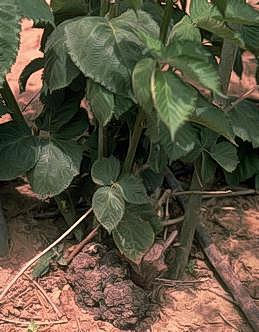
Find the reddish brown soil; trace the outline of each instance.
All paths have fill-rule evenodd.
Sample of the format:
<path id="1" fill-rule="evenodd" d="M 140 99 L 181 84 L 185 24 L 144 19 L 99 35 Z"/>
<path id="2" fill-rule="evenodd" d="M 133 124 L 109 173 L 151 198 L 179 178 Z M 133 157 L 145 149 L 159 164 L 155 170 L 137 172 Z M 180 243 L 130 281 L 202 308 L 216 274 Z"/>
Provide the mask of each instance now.
<path id="1" fill-rule="evenodd" d="M 165 287 L 161 284 L 153 295 L 153 304 L 159 304 L 159 310 L 151 311 L 152 323 L 145 331 L 164 332 L 188 332 L 197 331 L 212 332 L 252 331 L 238 309 L 234 304 L 231 297 L 218 281 L 214 272 L 208 267 L 203 254 L 198 248 L 194 247 L 190 263 L 184 281 L 192 279 L 193 283 L 180 283 L 171 287 Z M 94 315 L 87 310 L 79 307 L 75 302 L 74 292 L 67 282 L 64 272 L 54 264 L 49 274 L 39 279 L 38 282 L 61 313 L 61 317 L 58 316 L 33 283 L 24 276 L 15 284 L 5 298 L 0 307 L 0 330 L 4 332 L 26 332 L 30 321 L 40 321 L 67 320 L 67 323 L 42 326 L 36 331 L 66 332 L 81 331 L 97 332 L 102 331 L 116 332 L 122 331 L 107 323 L 94 320 Z M 204 202 L 202 213 L 204 220 L 211 235 L 222 253 L 228 257 L 231 265 L 236 274 L 247 288 L 259 306 L 259 199 L 257 195 L 248 197 L 231 199 L 214 199 Z M 28 185 L 20 180 L 0 187 L 0 193 L 3 197 L 3 206 L 10 230 L 11 240 L 11 251 L 9 257 L 0 261 L 0 290 L 4 288 L 22 266 L 61 234 L 63 229 L 62 220 L 37 220 L 33 219 L 33 213 L 39 210 L 43 203 L 36 196 L 32 194 Z M 12 88 L 16 95 L 20 104 L 24 106 L 39 91 L 40 83 L 40 73 L 35 74 L 30 79 L 26 93 L 19 95 L 17 79 L 24 66 L 33 58 L 41 56 L 37 49 L 40 38 L 40 31 L 36 29 L 31 29 L 31 23 L 24 21 L 20 55 L 8 78 Z M 231 90 L 237 96 L 253 87 L 255 83 L 253 76 L 254 66 L 252 57 L 248 54 L 245 58 L 246 67 L 244 76 L 241 82 L 234 74 Z M 40 111 L 41 104 L 36 100 L 27 109 L 27 117 L 32 117 Z M 23 327 L 19 322 L 28 322 Z M 258 98 L 258 91 L 252 95 Z M 34 205 L 33 211 L 28 210 Z M 7 322 L 12 319 L 12 323 Z"/>

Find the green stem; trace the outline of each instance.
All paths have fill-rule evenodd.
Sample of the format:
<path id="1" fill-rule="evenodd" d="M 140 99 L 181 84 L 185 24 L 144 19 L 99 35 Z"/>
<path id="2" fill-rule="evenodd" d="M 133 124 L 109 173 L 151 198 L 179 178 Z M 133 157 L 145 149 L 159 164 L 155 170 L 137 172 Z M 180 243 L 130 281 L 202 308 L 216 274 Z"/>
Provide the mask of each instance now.
<path id="1" fill-rule="evenodd" d="M 27 129 L 29 129 L 29 127 L 26 122 L 21 111 L 19 106 L 13 93 L 6 79 L 5 79 L 3 83 L 3 88 L 0 89 L 0 93 L 4 99 L 8 108 L 10 109 L 12 113 L 11 114 L 12 118 L 16 121 L 21 125 L 22 125 Z"/>
<path id="2" fill-rule="evenodd" d="M 119 5 L 118 0 L 111 0 L 110 3 L 109 18 L 111 19 L 117 17 L 119 14 Z"/>
<path id="3" fill-rule="evenodd" d="M 123 173 L 130 173 L 130 172 L 132 168 L 136 152 L 142 132 L 143 128 L 143 122 L 145 118 L 145 113 L 141 110 L 139 110 L 135 123 L 132 135 L 130 139 L 129 147 L 127 153 L 127 155 L 124 162 Z"/>
<path id="4" fill-rule="evenodd" d="M 160 29 L 160 40 L 165 44 L 166 42 L 168 31 L 169 26 L 173 11 L 173 0 L 167 0 L 166 5 L 164 10 L 164 14 L 162 23 Z"/>
<path id="5" fill-rule="evenodd" d="M 221 60 L 219 66 L 219 74 L 221 79 L 222 89 L 224 94 L 227 95 L 228 92 L 231 75 L 235 61 L 238 47 L 231 41 L 227 39 L 224 39 L 221 54 Z M 216 100 L 219 105 L 223 107 L 226 107 L 229 102 L 227 100 L 217 96 Z M 236 30 L 240 29 L 238 25 L 231 25 L 230 27 L 235 30 Z"/>
<path id="6" fill-rule="evenodd" d="M 99 122 L 98 133 L 98 159 L 102 159 L 104 156 L 104 126 L 100 123 Z"/>
<path id="7" fill-rule="evenodd" d="M 100 16 L 103 16 L 104 17 L 109 10 L 109 0 L 101 0 L 100 9 Z"/>
<path id="8" fill-rule="evenodd" d="M 176 258 L 174 264 L 173 270 L 169 272 L 170 277 L 174 279 L 181 279 L 187 265 L 191 249 L 196 228 L 199 223 L 200 217 L 200 211 L 202 196 L 200 195 L 191 195 L 188 202 L 184 220 L 180 235 L 180 240 L 181 246 L 176 248 Z M 201 190 L 201 187 L 199 179 L 198 170 L 199 169 L 195 168 L 190 189 L 192 191 Z"/>

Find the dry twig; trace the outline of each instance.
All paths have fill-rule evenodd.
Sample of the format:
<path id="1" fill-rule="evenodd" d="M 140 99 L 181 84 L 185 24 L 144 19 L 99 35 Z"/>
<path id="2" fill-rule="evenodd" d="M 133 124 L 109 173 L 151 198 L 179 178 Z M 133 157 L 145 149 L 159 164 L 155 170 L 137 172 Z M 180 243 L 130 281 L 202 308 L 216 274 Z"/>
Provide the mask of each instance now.
<path id="1" fill-rule="evenodd" d="M 67 259 L 67 263 L 69 264 L 77 254 L 81 251 L 83 247 L 95 237 L 97 233 L 100 226 L 99 225 L 93 229 L 85 239 L 81 241 L 71 253 Z"/>
<path id="2" fill-rule="evenodd" d="M 30 321 L 20 321 L 9 319 L 5 319 L 7 318 L 0 317 L 0 324 L 8 323 L 11 324 L 18 325 L 22 327 L 28 327 L 28 325 L 32 322 Z M 35 324 L 39 326 L 51 325 L 64 324 L 68 323 L 68 320 L 59 320 L 55 321 L 34 321 Z"/>
<path id="3" fill-rule="evenodd" d="M 36 261 L 53 248 L 59 243 L 77 227 L 93 210 L 91 207 L 87 212 L 83 215 L 61 236 L 48 247 L 28 262 L 25 265 L 14 278 L 4 289 L 0 295 L 0 302 L 2 301 L 4 297 L 8 292 L 9 290 L 15 283 L 24 273 L 27 269 L 33 265 Z"/>
<path id="4" fill-rule="evenodd" d="M 27 278 L 36 286 L 43 296 L 51 306 L 55 313 L 57 314 L 58 318 L 61 318 L 63 315 L 58 309 L 56 306 L 51 300 L 48 296 L 44 289 L 32 278 L 26 273 L 24 273 Z"/>

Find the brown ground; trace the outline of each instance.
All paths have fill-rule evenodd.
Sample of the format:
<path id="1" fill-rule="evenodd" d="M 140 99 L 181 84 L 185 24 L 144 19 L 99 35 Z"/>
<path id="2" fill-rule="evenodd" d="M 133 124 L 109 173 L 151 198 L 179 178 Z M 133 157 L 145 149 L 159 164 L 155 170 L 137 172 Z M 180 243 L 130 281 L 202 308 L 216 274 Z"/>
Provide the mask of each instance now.
<path id="1" fill-rule="evenodd" d="M 151 313 L 153 323 L 144 331 L 165 332 L 188 332 L 197 331 L 212 332 L 251 331 L 241 313 L 235 306 L 231 297 L 218 281 L 214 273 L 207 265 L 202 252 L 198 248 L 194 247 L 185 280 L 197 280 L 201 282 L 185 283 L 180 283 L 173 287 L 161 287 L 154 297 L 155 305 L 159 303 L 159 309 Z M 3 303 L 0 307 L 0 330 L 4 332 L 26 332 L 31 321 L 69 320 L 66 324 L 45 325 L 34 331 L 69 332 L 78 331 L 91 332 L 108 331 L 112 332 L 121 331 L 108 323 L 94 320 L 94 315 L 87 310 L 83 310 L 75 303 L 73 291 L 66 280 L 64 272 L 55 265 L 51 272 L 38 280 L 50 299 L 55 303 L 60 313 L 60 317 L 43 297 L 35 285 L 25 275 L 15 284 L 5 298 Z M 236 274 L 249 291 L 254 300 L 259 304 L 259 196 L 250 196 L 249 197 L 229 199 L 214 199 L 204 202 L 202 214 L 208 229 L 214 240 L 223 254 L 229 257 L 230 263 Z M 33 213 L 38 212 L 43 203 L 31 192 L 29 186 L 20 181 L 2 185 L 0 192 L 3 197 L 4 210 L 7 217 L 11 235 L 11 249 L 10 258 L 0 261 L 0 289 L 4 287 L 19 270 L 22 266 L 61 234 L 64 227 L 61 220 L 42 220 L 38 221 L 33 218 Z M 23 28 L 21 51 L 16 64 L 8 78 L 20 104 L 25 105 L 38 91 L 40 84 L 40 74 L 35 74 L 29 81 L 28 90 L 25 94 L 19 95 L 17 87 L 17 78 L 25 64 L 40 54 L 37 50 L 40 37 L 40 30 L 30 28 L 31 24 L 25 21 Z M 253 76 L 254 65 L 249 55 L 244 58 L 249 64 L 246 68 L 242 83 L 233 75 L 232 92 L 237 95 L 252 88 L 255 83 Z M 29 106 L 27 114 L 31 118 L 40 108 L 40 103 L 36 101 Z M 23 327 L 19 322 L 27 322 Z M 27 211 L 33 206 L 33 211 Z M 7 322 L 12 319 L 12 323 Z"/>

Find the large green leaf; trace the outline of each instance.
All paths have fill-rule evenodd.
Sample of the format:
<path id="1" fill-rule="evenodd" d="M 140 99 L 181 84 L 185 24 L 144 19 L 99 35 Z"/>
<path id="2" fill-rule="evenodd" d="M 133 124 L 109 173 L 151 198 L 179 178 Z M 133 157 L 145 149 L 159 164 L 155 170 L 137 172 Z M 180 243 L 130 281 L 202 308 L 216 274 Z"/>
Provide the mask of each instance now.
<path id="1" fill-rule="evenodd" d="M 137 177 L 133 175 L 126 175 L 119 179 L 118 184 L 121 191 L 124 199 L 129 203 L 136 204 L 146 204 L 148 201 L 148 197 L 144 186 L 142 182 L 141 178 Z"/>
<path id="2" fill-rule="evenodd" d="M 136 65 L 133 72 L 132 79 L 133 90 L 136 98 L 140 106 L 145 110 L 151 112 L 153 107 L 151 91 L 151 80 L 152 74 L 155 69 L 156 65 L 156 61 L 150 58 L 145 58 L 141 60 L 140 60 Z"/>
<path id="3" fill-rule="evenodd" d="M 119 249 L 121 253 L 125 255 L 129 259 L 135 263 L 140 264 L 143 257 L 148 250 L 153 244 L 154 240 L 154 232 L 149 222 L 145 221 L 139 216 L 135 213 L 131 213 L 127 208 L 125 215 L 117 227 L 112 232 L 115 243 Z"/>
<path id="4" fill-rule="evenodd" d="M 168 160 L 168 156 L 167 154 L 161 145 L 157 143 L 156 144 L 152 143 L 151 143 L 149 156 L 147 161 L 146 164 L 156 173 L 162 173 L 164 172 L 167 165 Z"/>
<path id="5" fill-rule="evenodd" d="M 59 194 L 67 188 L 71 183 L 74 177 L 79 174 L 82 157 L 82 148 L 76 142 L 70 141 L 60 140 L 52 138 L 53 139 L 41 139 L 40 146 L 39 158 L 33 169 L 28 172 L 28 178 L 33 191 L 44 196 L 54 196 Z"/>
<path id="6" fill-rule="evenodd" d="M 21 127 L 16 123 L 12 121 L 1 125 L 0 126 L 0 180 L 10 180 L 14 179 L 18 176 L 23 175 L 34 166 L 38 159 L 39 154 L 38 147 L 38 138 L 32 136 L 30 130 L 25 130 L 25 128 Z"/>
<path id="7" fill-rule="evenodd" d="M 206 50 L 200 43 L 196 43 L 192 41 L 186 40 L 179 40 L 177 39 L 170 45 L 164 50 L 163 58 L 164 62 L 168 63 L 178 69 L 183 73 L 186 78 L 198 83 L 211 90 L 221 95 L 221 83 L 219 74 L 216 67 L 213 62 L 211 53 Z"/>
<path id="8" fill-rule="evenodd" d="M 89 10 L 89 1 L 83 0 L 75 0 L 71 1 L 65 0 L 51 0 L 50 5 L 53 11 L 55 17 L 55 21 L 57 24 L 65 20 L 79 16 L 84 16 L 88 14 Z"/>
<path id="9" fill-rule="evenodd" d="M 152 78 L 152 96 L 155 108 L 156 108 L 162 121 L 168 126 L 172 139 L 173 140 L 178 129 L 188 118 L 193 111 L 194 111 L 197 97 L 197 93 L 192 87 L 187 85 L 179 78 L 175 74 L 171 72 L 161 72 L 158 69 Z"/>
<path id="10" fill-rule="evenodd" d="M 114 95 L 109 91 L 103 87 L 99 84 L 94 82 L 95 81 L 89 80 L 87 86 L 88 90 L 87 97 L 89 99 L 91 106 L 92 109 L 96 118 L 101 125 L 106 126 L 112 118 L 113 116 L 115 104 Z"/>
<path id="11" fill-rule="evenodd" d="M 229 39 L 237 42 L 241 46 L 245 46 L 241 36 L 239 32 L 233 30 L 224 22 L 224 18 L 222 14 L 215 4 L 210 3 L 206 0 L 196 0 L 191 2 L 190 11 L 190 15 L 191 19 L 195 25 L 201 28 L 209 31 L 215 34 L 224 39 Z"/>
<path id="12" fill-rule="evenodd" d="M 52 136 L 56 133 L 65 125 L 69 123 L 80 110 L 80 106 L 79 102 L 76 98 L 67 99 L 63 104 L 61 101 L 61 106 L 55 104 L 53 105 L 45 105 L 43 112 L 39 116 L 36 120 L 36 124 L 39 129 L 44 131 L 48 131 Z"/>
<path id="13" fill-rule="evenodd" d="M 51 92 L 55 90 L 63 88 L 69 85 L 80 73 L 79 69 L 75 66 L 70 57 L 67 50 L 65 43 L 65 34 L 64 30 L 66 25 L 70 21 L 66 21 L 58 26 L 51 34 L 48 39 L 45 49 L 45 55 L 44 78 L 47 86 Z M 72 20 L 73 23 L 76 19 Z"/>
<path id="14" fill-rule="evenodd" d="M 207 101 L 204 97 L 199 96 L 198 99 L 195 110 L 191 115 L 189 119 L 192 122 L 199 124 L 212 130 L 220 135 L 222 135 L 233 143 L 234 143 L 234 135 L 232 127 L 228 115 L 218 108 L 212 104 Z"/>
<path id="15" fill-rule="evenodd" d="M 103 158 L 95 161 L 92 167 L 91 171 L 91 175 L 94 182 L 99 185 L 112 185 L 117 179 L 120 173 L 120 161 L 114 157 L 112 156 L 109 158 Z"/>
<path id="16" fill-rule="evenodd" d="M 160 129 L 160 144 L 163 146 L 164 150 L 167 154 L 170 161 L 174 161 L 179 159 L 185 156 L 191 152 L 195 147 L 195 146 L 200 144 L 198 136 L 198 132 L 190 123 L 186 123 L 178 129 L 175 136 L 174 140 L 171 139 L 170 133 L 167 127 L 163 124 L 161 124 Z"/>
<path id="17" fill-rule="evenodd" d="M 107 17 L 87 17 L 79 19 L 77 22 L 72 22 L 66 25 L 65 29 L 66 43 L 73 61 L 86 76 L 92 78 L 95 82 L 99 83 L 112 92 L 128 97 L 132 97 L 131 86 L 131 74 L 135 65 L 142 57 L 142 51 L 144 47 L 140 41 L 135 35 L 134 31 L 138 29 L 150 32 L 156 38 L 159 33 L 157 25 L 147 13 L 141 11 L 137 18 L 133 10 L 129 10 L 118 17 L 114 18 L 109 21 Z"/>
<path id="18" fill-rule="evenodd" d="M 44 58 L 40 57 L 41 58 L 36 58 L 32 60 L 29 64 L 25 66 L 19 78 L 19 83 L 20 93 L 23 93 L 26 89 L 26 85 L 28 80 L 32 74 L 41 69 L 44 67 Z"/>
<path id="19" fill-rule="evenodd" d="M 45 0 L 16 0 L 17 3 L 20 8 L 20 15 L 29 19 L 31 19 L 36 23 L 41 22 L 48 23 L 52 23 L 54 26 L 54 19 L 51 11 L 49 6 Z"/>
<path id="20" fill-rule="evenodd" d="M 216 1 L 215 3 L 219 8 L 225 20 L 229 23 L 239 24 L 252 25 L 259 24 L 259 16 L 258 12 L 249 5 L 247 4 L 245 0 L 219 0 L 221 1 Z"/>
<path id="21" fill-rule="evenodd" d="M 217 165 L 215 161 L 211 158 L 207 152 L 202 152 L 201 157 L 201 170 L 200 168 L 201 175 L 201 179 L 203 184 L 207 184 L 213 181 L 214 179 L 215 174 Z"/>
<path id="22" fill-rule="evenodd" d="M 238 156 L 237 155 L 237 151 L 236 147 L 232 144 L 228 142 L 221 142 L 212 147 L 212 148 L 209 154 L 220 166 L 226 170 L 226 171 L 231 172 L 235 170 L 239 162 Z"/>
<path id="23" fill-rule="evenodd" d="M 192 41 L 197 43 L 201 42 L 201 35 L 198 27 L 195 26 L 192 21 L 188 15 L 186 15 L 176 24 L 174 26 L 169 35 L 168 40 L 168 44 L 170 44 L 178 40 L 187 40 Z"/>
<path id="24" fill-rule="evenodd" d="M 229 116 L 232 124 L 233 130 L 236 136 L 240 137 L 243 141 L 247 141 L 251 142 L 254 148 L 259 148 L 259 135 L 258 130 L 259 116 L 259 112 L 258 107 L 256 103 L 247 101 L 243 101 L 243 102 L 236 106 L 233 110 L 229 112 Z"/>
<path id="25" fill-rule="evenodd" d="M 115 186 L 105 186 L 107 187 L 102 187 L 97 190 L 93 196 L 92 204 L 95 215 L 97 219 L 106 230 L 110 233 L 120 222 L 124 214 L 125 210 L 125 203 L 119 188 Z"/>
<path id="26" fill-rule="evenodd" d="M 241 27 L 241 34 L 243 38 L 245 43 L 245 47 L 250 51 L 256 55 L 259 56 L 259 26 L 247 26 L 245 25 Z"/>
<path id="27" fill-rule="evenodd" d="M 20 19 L 18 6 L 14 0 L 6 0 L 5 2 L 1 1 L 0 10 L 0 88 L 4 78 L 10 69 L 11 66 L 15 61 L 18 50 L 19 44 L 19 34 L 20 28 L 19 19 Z"/>

